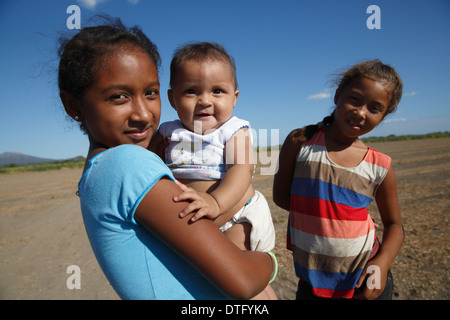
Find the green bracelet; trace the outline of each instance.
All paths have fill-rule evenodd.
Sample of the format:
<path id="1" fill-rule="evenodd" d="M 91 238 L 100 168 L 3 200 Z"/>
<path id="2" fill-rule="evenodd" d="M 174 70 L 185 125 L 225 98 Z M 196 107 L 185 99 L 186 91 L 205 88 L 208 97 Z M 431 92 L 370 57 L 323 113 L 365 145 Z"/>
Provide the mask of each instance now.
<path id="1" fill-rule="evenodd" d="M 274 265 L 274 269 L 272 273 L 271 279 L 269 280 L 269 284 L 272 283 L 275 279 L 277 275 L 278 269 L 278 263 L 275 254 L 271 251 L 270 251 L 266 253 L 272 258 Z"/>

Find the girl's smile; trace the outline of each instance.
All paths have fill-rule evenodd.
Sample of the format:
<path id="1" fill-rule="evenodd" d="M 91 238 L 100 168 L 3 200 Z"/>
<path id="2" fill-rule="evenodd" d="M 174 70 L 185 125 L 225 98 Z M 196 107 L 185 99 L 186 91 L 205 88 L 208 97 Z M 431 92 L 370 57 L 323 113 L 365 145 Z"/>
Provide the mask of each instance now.
<path id="1" fill-rule="evenodd" d="M 160 113 L 160 106 L 159 83 L 157 70 L 147 53 L 139 50 L 129 50 L 125 48 L 112 55 L 106 56 L 103 60 L 104 65 L 98 72 L 94 82 L 85 91 L 80 109 L 82 118 L 86 125 L 91 139 L 98 144 L 108 147 L 112 147 L 122 144 L 136 144 L 146 148 L 153 134 L 159 125 Z"/>
<path id="2" fill-rule="evenodd" d="M 336 137 L 340 135 L 352 139 L 356 138 L 371 131 L 374 128 L 383 120 L 391 98 L 384 86 L 381 82 L 375 81 L 368 78 L 361 78 L 354 81 L 347 86 L 340 95 L 335 96 L 336 109 L 335 114 L 335 122 L 332 126 L 339 130 Z"/>

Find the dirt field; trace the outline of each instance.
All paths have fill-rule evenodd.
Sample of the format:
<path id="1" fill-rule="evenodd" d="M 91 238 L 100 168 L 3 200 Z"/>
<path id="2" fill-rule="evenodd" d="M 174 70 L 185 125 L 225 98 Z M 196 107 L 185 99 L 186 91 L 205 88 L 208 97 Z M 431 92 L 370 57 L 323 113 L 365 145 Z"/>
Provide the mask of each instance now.
<path id="1" fill-rule="evenodd" d="M 0 299 L 118 299 L 99 267 L 89 245 L 82 223 L 78 199 L 75 195 L 78 180 L 81 174 L 81 169 L 63 169 L 53 171 L 6 174 L 0 175 Z M 399 196 L 406 236 L 404 244 L 392 267 L 394 278 L 394 299 L 450 299 L 449 261 L 450 227 L 447 212 L 450 208 L 450 137 L 440 139 L 418 140 L 371 144 L 373 148 L 391 155 L 397 178 Z M 287 213 L 274 205 L 271 199 L 273 177 L 257 175 L 254 180 L 255 187 L 265 194 L 270 204 L 277 231 L 277 243 L 275 251 L 280 265 L 279 276 L 272 285 L 279 298 L 287 300 L 294 299 L 297 281 L 293 272 L 291 255 L 285 248 L 285 237 Z M 68 290 L 66 283 L 69 276 L 66 269 L 71 265 L 79 265 L 81 272 L 81 289 Z M 374 205 L 370 210 L 375 219 L 380 222 L 379 215 Z"/>

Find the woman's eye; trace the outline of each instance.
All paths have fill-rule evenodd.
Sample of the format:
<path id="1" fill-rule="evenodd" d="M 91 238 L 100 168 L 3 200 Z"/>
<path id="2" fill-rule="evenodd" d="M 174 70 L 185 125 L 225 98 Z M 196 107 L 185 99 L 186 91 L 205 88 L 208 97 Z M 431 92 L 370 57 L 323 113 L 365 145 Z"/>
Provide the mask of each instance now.
<path id="1" fill-rule="evenodd" d="M 159 91 L 157 90 L 149 90 L 146 92 L 146 96 L 157 96 L 159 93 Z"/>
<path id="2" fill-rule="evenodd" d="M 110 99 L 114 101 L 119 101 L 124 99 L 127 97 L 123 94 L 115 94 L 111 96 Z"/>

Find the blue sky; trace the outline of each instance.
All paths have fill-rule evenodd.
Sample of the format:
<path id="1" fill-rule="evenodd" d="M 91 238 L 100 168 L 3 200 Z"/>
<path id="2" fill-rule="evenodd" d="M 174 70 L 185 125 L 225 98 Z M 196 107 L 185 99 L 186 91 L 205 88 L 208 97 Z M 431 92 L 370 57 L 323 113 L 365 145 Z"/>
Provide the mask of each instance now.
<path id="1" fill-rule="evenodd" d="M 225 1 L 191 0 L 187 1 L 177 0 L 43 0 L 39 1 L 5 0 L 0 2 L 0 37 L 2 41 L 0 72 L 1 103 L 0 152 L 19 152 L 47 158 L 62 159 L 87 154 L 88 139 L 66 118 L 58 96 L 57 81 L 57 40 L 60 34 L 75 34 L 76 30 L 67 30 L 66 21 L 71 15 L 66 12 L 69 5 L 77 5 L 81 10 L 81 27 L 86 26 L 89 18 L 98 13 L 119 17 L 128 26 L 139 25 L 158 47 L 163 60 L 160 79 L 162 92 L 162 121 L 177 118 L 165 95 L 168 85 L 170 59 L 175 48 L 181 44 L 192 41 L 216 41 L 225 46 L 236 61 L 240 93 L 235 112 L 236 116 L 249 120 L 257 133 L 267 130 L 269 138 L 272 132 L 279 132 L 279 140 L 267 142 L 271 144 L 282 143 L 286 135 L 293 129 L 317 122 L 332 111 L 334 94 L 330 84 L 333 74 L 363 60 L 377 58 L 395 67 L 404 82 L 404 94 L 397 111 L 367 136 L 418 134 L 450 130 L 450 1 L 446 0 L 338 0 L 229 0 Z M 366 22 L 373 14 L 365 12 L 370 5 L 377 5 L 380 10 L 380 29 L 368 29 Z M 256 137 L 264 143 L 262 135 Z"/>

